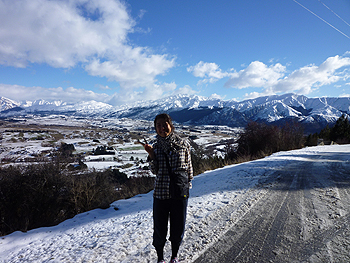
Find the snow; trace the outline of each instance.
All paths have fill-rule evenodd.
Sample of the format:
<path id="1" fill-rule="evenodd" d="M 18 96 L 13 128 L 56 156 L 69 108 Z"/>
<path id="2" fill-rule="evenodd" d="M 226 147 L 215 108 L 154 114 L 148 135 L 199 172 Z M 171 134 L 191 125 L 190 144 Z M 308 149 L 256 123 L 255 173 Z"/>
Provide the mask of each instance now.
<path id="1" fill-rule="evenodd" d="M 0 238 L 0 262 L 127 262 L 156 262 L 156 255 L 152 245 L 152 233 L 153 229 L 152 214 L 152 191 L 150 193 L 136 196 L 126 200 L 120 200 L 111 204 L 110 208 L 104 210 L 98 209 L 80 214 L 56 226 L 34 229 L 26 233 L 16 232 Z M 331 153 L 343 153 L 336 156 L 343 159 L 333 160 L 349 168 L 349 161 L 350 145 L 333 145 L 312 147 L 292 151 L 276 153 L 266 158 L 241 164 L 227 166 L 223 168 L 206 172 L 194 178 L 189 201 L 186 229 L 184 241 L 180 249 L 180 261 L 185 262 L 190 262 L 197 258 L 209 245 L 217 240 L 236 222 L 261 198 L 267 193 L 273 182 L 261 184 L 261 180 L 296 160 L 307 160 L 311 157 L 325 152 L 331 161 Z M 169 259 L 170 245 L 168 241 L 165 250 L 165 256 Z M 324 158 L 319 162 L 327 162 Z"/>
<path id="2" fill-rule="evenodd" d="M 308 98 L 302 95 L 290 94 L 283 94 L 256 98 L 239 102 L 232 100 L 225 101 L 214 97 L 204 97 L 196 95 L 180 95 L 172 96 L 153 101 L 141 101 L 137 102 L 132 105 L 113 106 L 109 104 L 95 101 L 78 102 L 74 104 L 61 101 L 47 101 L 43 100 L 20 102 L 16 102 L 0 96 L 0 114 L 2 117 L 27 116 L 32 114 L 41 115 L 45 115 L 49 111 L 65 114 L 69 113 L 74 115 L 82 117 L 82 116 L 95 118 L 96 116 L 103 117 L 112 117 L 116 118 L 124 116 L 133 116 L 134 119 L 146 119 L 153 120 L 154 116 L 160 112 L 175 111 L 180 111 L 186 109 L 192 109 L 203 110 L 203 108 L 228 108 L 235 109 L 241 113 L 251 115 L 253 112 L 255 120 L 260 118 L 269 121 L 278 120 L 283 117 L 298 117 L 300 122 L 301 120 L 309 121 L 308 116 L 312 116 L 311 121 L 321 119 L 327 120 L 329 122 L 334 122 L 344 113 L 349 113 L 349 104 L 350 98 L 343 97 L 335 98 L 326 97 L 324 98 Z M 209 115 L 214 122 L 221 123 L 223 115 L 218 112 Z M 291 109 L 294 106 L 313 111 L 305 115 L 295 110 Z M 23 111 L 5 111 L 19 106 L 24 107 Z M 228 120 L 227 124 L 234 126 L 237 124 L 232 120 Z M 196 115 L 192 122 L 202 123 L 195 119 L 199 116 Z M 181 113 L 186 115 L 186 110 Z M 273 107 L 279 105 L 277 109 Z"/>

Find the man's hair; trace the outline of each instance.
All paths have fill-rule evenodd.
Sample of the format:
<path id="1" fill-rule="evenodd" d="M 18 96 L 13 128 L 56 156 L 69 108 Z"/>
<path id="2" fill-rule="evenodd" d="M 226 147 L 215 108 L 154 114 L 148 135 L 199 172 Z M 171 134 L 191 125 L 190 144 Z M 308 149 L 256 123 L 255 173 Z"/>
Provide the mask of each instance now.
<path id="1" fill-rule="evenodd" d="M 171 130 L 174 131 L 174 129 L 175 129 L 173 124 L 172 121 L 171 117 L 167 114 L 165 113 L 161 113 L 163 114 L 160 114 L 155 117 L 154 124 L 155 130 L 156 128 L 156 124 L 159 119 L 163 119 L 167 122 L 168 122 L 171 127 Z"/>

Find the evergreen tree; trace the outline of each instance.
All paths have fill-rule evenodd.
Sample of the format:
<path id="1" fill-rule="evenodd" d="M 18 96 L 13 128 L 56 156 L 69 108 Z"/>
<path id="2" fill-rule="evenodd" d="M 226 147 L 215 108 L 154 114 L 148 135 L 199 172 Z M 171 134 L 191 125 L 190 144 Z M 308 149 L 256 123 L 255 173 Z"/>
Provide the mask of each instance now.
<path id="1" fill-rule="evenodd" d="M 350 124 L 348 118 L 348 117 L 343 114 L 336 122 L 336 123 L 332 129 L 331 130 L 330 134 L 330 138 L 332 141 L 341 142 L 349 142 L 350 140 Z"/>
<path id="2" fill-rule="evenodd" d="M 319 138 L 321 138 L 325 140 L 330 140 L 330 137 L 331 129 L 327 123 L 327 126 L 323 129 L 321 131 L 319 135 Z"/>

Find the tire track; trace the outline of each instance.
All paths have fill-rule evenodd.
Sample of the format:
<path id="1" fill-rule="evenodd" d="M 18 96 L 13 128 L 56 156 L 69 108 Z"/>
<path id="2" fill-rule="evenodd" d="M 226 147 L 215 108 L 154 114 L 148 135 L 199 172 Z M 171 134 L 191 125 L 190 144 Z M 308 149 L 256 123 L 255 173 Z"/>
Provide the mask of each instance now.
<path id="1" fill-rule="evenodd" d="M 331 164 L 323 160 L 326 156 L 318 155 L 307 161 L 295 162 L 285 167 L 283 171 L 277 172 L 270 177 L 276 180 L 274 187 L 270 188 L 270 193 L 260 200 L 246 215 L 221 237 L 221 240 L 212 246 L 194 261 L 195 263 L 212 262 L 306 262 L 350 262 L 348 252 L 350 247 L 349 234 L 350 216 L 345 211 L 349 212 L 350 188 L 349 180 L 350 176 L 339 164 Z"/>
<path id="2" fill-rule="evenodd" d="M 266 198 L 261 199 L 254 209 L 252 209 L 232 228 L 222 237 L 220 242 L 217 243 L 195 261 L 196 263 L 203 262 L 261 262 L 262 251 L 268 251 L 268 255 L 264 255 L 265 257 L 272 258 L 274 253 L 272 249 L 267 249 L 266 246 L 270 246 L 271 238 L 284 227 L 284 223 L 286 219 L 286 210 L 288 210 L 285 200 L 288 198 L 288 191 L 286 191 L 290 186 L 293 180 L 293 176 L 285 176 L 279 180 L 277 187 L 278 191 L 273 191 L 273 193 Z M 275 241 L 278 243 L 281 241 Z M 226 244 L 232 244 L 229 246 Z"/>

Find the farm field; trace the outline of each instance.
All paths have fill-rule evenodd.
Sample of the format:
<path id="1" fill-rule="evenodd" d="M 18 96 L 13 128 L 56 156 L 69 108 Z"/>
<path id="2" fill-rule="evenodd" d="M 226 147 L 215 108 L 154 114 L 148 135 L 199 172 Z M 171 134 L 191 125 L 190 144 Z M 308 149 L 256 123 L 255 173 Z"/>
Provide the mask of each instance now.
<path id="1" fill-rule="evenodd" d="M 82 161 L 90 168 L 101 169 L 109 168 L 118 169 L 130 176 L 136 176 L 150 172 L 143 167 L 148 166 L 146 161 L 147 155 L 141 145 L 137 143 L 138 139 L 152 142 L 155 135 L 152 122 L 147 121 L 124 119 L 104 119 L 74 118 L 57 115 L 53 115 L 46 117 L 36 117 L 0 122 L 1 141 L 0 150 L 0 166 L 13 165 L 24 165 L 28 163 L 50 161 L 51 153 L 62 143 L 75 145 L 73 154 L 81 157 Z M 205 149 L 208 154 L 222 156 L 226 144 L 236 138 L 240 129 L 221 126 L 190 126 L 178 125 L 175 130 L 180 134 L 191 139 L 192 143 Z M 107 150 L 102 155 L 97 152 L 98 147 Z"/>

